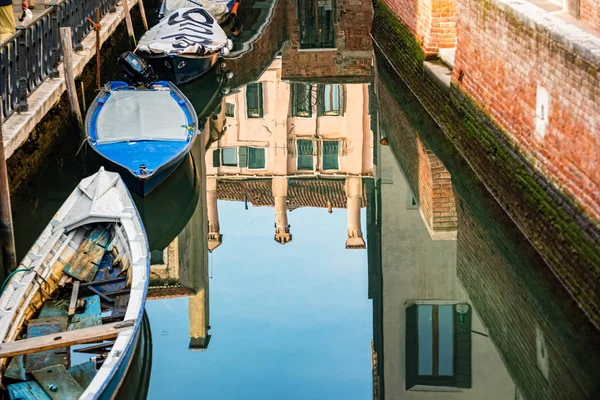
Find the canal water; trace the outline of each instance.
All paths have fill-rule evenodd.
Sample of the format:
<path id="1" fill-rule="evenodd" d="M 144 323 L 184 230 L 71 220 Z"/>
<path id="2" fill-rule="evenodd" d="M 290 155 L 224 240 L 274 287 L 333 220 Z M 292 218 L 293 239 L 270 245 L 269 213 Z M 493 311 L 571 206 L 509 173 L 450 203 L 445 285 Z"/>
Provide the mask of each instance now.
<path id="1" fill-rule="evenodd" d="M 208 149 L 201 139 L 171 177 L 146 198 L 133 196 L 145 224 L 152 254 L 151 281 L 142 338 L 119 398 L 126 399 L 536 399 L 600 399 L 600 339 L 597 333 L 552 274 L 548 267 L 421 106 L 381 52 L 362 55 L 374 68 L 337 78 L 316 67 L 300 77 L 286 59 L 285 36 L 277 28 L 286 2 L 249 2 L 242 40 L 235 45 L 235 58 L 183 87 L 211 138 Z M 13 200 L 18 257 L 22 257 L 81 178 L 97 170 L 102 163 L 91 152 L 74 158 L 80 141 L 73 132 L 64 132 L 35 178 L 20 187 Z M 227 80 L 223 70 L 233 70 L 234 78 Z"/>

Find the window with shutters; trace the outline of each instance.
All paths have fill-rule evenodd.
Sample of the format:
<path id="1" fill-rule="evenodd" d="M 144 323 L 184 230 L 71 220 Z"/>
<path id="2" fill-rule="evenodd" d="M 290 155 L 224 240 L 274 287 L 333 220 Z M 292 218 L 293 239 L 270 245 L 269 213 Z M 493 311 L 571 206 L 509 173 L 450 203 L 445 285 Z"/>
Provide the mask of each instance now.
<path id="1" fill-rule="evenodd" d="M 314 141 L 305 139 L 299 139 L 296 141 L 297 149 L 297 166 L 298 170 L 313 170 L 314 166 Z"/>
<path id="2" fill-rule="evenodd" d="M 321 84 L 317 86 L 318 109 L 318 116 L 339 116 L 343 114 L 343 86 L 335 84 L 330 85 Z"/>
<path id="3" fill-rule="evenodd" d="M 225 111 L 226 117 L 234 117 L 235 115 L 235 104 L 233 103 L 226 103 L 226 113 Z"/>
<path id="4" fill-rule="evenodd" d="M 339 170 L 339 141 L 337 140 L 333 141 L 329 140 L 322 142 L 322 147 L 323 151 L 322 156 L 322 170 Z"/>
<path id="5" fill-rule="evenodd" d="M 298 0 L 298 17 L 300 28 L 300 49 L 327 48 L 335 48 L 335 0 Z"/>
<path id="6" fill-rule="evenodd" d="M 266 152 L 264 148 L 256 148 L 250 147 L 248 154 L 248 169 L 264 169 L 266 164 L 266 158 L 265 156 Z"/>
<path id="7" fill-rule="evenodd" d="M 223 148 L 222 151 L 222 165 L 225 166 L 236 166 L 238 165 L 237 154 L 237 148 Z"/>
<path id="8" fill-rule="evenodd" d="M 308 84 L 300 83 L 292 83 L 291 87 L 292 105 L 292 116 L 297 117 L 312 117 L 312 86 Z"/>
<path id="9" fill-rule="evenodd" d="M 472 387 L 471 378 L 471 314 L 470 307 L 463 305 L 428 305 L 412 305 L 406 309 L 406 390 L 418 386 L 419 391 L 428 386 L 468 388 Z"/>
<path id="10" fill-rule="evenodd" d="M 262 82 L 258 82 L 246 85 L 246 96 L 247 118 L 263 118 L 263 97 Z"/>

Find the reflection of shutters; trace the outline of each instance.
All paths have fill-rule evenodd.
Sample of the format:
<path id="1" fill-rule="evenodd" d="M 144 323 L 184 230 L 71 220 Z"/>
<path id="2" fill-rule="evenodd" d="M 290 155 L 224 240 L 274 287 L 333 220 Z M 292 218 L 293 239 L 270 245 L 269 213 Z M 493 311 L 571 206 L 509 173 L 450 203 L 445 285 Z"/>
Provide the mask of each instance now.
<path id="1" fill-rule="evenodd" d="M 468 312 L 464 314 L 455 313 L 455 365 L 456 387 L 461 388 L 472 388 L 472 374 L 471 355 L 472 345 L 471 341 L 472 337 L 471 331 L 472 317 L 471 307 L 469 307 Z"/>
<path id="2" fill-rule="evenodd" d="M 312 140 L 299 139 L 297 140 L 298 156 L 297 155 L 298 169 L 300 170 L 313 170 L 313 163 L 314 145 Z"/>
<path id="3" fill-rule="evenodd" d="M 238 166 L 241 168 L 246 168 L 248 164 L 248 147 L 239 147 L 238 152 Z"/>
<path id="4" fill-rule="evenodd" d="M 257 83 L 251 83 L 246 86 L 246 95 L 247 117 L 250 118 L 263 118 L 263 103 L 262 86 L 262 82 Z"/>
<path id="5" fill-rule="evenodd" d="M 417 384 L 418 358 L 418 319 L 417 308 L 416 304 L 406 308 L 406 336 L 405 340 L 406 368 L 406 390 L 408 390 Z"/>
<path id="6" fill-rule="evenodd" d="M 250 147 L 248 155 L 248 169 L 261 169 L 265 168 L 265 148 L 254 148 Z"/>
<path id="7" fill-rule="evenodd" d="M 339 141 L 323 141 L 322 146 L 323 144 L 323 170 L 339 170 L 339 165 L 338 161 L 339 159 Z"/>
<path id="8" fill-rule="evenodd" d="M 220 167 L 220 162 L 221 150 L 219 149 L 215 149 L 213 152 L 213 167 Z"/>
<path id="9" fill-rule="evenodd" d="M 312 86 L 308 84 L 300 83 L 292 83 L 291 91 L 292 95 L 292 116 L 303 117 L 312 117 Z"/>
<path id="10" fill-rule="evenodd" d="M 317 110 L 318 116 L 323 116 L 324 114 L 324 89 L 325 85 L 323 84 L 319 84 L 317 88 L 317 106 L 318 104 Z"/>
<path id="11" fill-rule="evenodd" d="M 341 117 L 344 113 L 345 100 L 344 96 L 345 86 L 343 85 L 339 85 L 339 114 Z"/>

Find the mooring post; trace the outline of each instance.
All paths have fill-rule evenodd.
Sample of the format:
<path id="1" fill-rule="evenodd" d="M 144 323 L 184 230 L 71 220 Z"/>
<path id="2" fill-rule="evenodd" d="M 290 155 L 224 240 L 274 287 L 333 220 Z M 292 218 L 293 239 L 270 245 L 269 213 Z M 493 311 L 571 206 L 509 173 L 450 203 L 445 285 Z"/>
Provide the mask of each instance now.
<path id="1" fill-rule="evenodd" d="M 131 18 L 128 0 L 123 0 L 123 10 L 125 15 L 126 25 L 130 41 L 130 46 L 131 44 L 134 48 L 136 46 L 136 42 L 134 30 Z"/>
<path id="2" fill-rule="evenodd" d="M 17 54 L 19 54 L 17 68 L 17 74 L 19 78 L 18 93 L 19 112 L 28 112 L 27 91 L 28 80 L 27 61 L 27 50 L 26 31 L 24 26 L 18 26 L 17 29 L 20 33 L 17 40 L 18 45 Z"/>
<path id="3" fill-rule="evenodd" d="M 96 20 L 94 25 L 96 33 L 96 81 L 97 89 L 100 90 L 101 88 L 100 72 L 101 70 L 100 46 L 100 31 L 101 25 L 100 27 L 101 12 L 100 7 L 95 7 L 95 20 Z"/>
<path id="4" fill-rule="evenodd" d="M 138 5 L 141 17 L 144 27 L 145 31 L 148 31 L 148 25 L 146 17 L 145 10 L 143 2 L 143 0 L 138 0 Z"/>
<path id="5" fill-rule="evenodd" d="M 73 68 L 73 59 L 72 36 L 71 27 L 64 27 L 60 29 L 60 33 L 62 46 L 64 73 L 64 77 L 72 113 L 75 115 L 82 135 L 84 135 L 82 114 L 80 108 L 76 90 L 75 79 Z"/>
<path id="6" fill-rule="evenodd" d="M 0 230 L 2 246 L 3 275 L 5 278 L 8 274 L 16 269 L 17 265 L 15 245 L 11 206 L 10 197 L 10 190 L 9 186 L 2 130 L 3 120 L 3 116 L 2 107 L 0 106 Z M 2 104 L 2 99 L 0 96 L 0 105 Z"/>

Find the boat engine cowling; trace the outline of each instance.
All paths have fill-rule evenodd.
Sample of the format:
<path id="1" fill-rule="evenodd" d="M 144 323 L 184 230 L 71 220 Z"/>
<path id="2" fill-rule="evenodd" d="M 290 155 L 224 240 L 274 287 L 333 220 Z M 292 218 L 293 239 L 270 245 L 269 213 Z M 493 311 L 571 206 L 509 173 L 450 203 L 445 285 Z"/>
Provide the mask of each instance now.
<path id="1" fill-rule="evenodd" d="M 132 52 L 128 51 L 119 56 L 118 61 L 119 66 L 126 75 L 132 85 L 137 86 L 148 86 L 155 82 L 158 78 L 154 72 L 152 67 L 146 63 L 146 61 Z"/>

